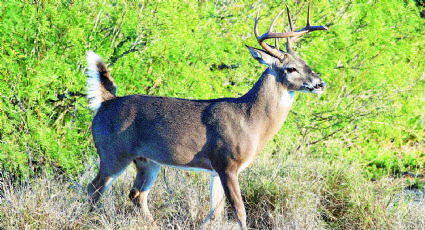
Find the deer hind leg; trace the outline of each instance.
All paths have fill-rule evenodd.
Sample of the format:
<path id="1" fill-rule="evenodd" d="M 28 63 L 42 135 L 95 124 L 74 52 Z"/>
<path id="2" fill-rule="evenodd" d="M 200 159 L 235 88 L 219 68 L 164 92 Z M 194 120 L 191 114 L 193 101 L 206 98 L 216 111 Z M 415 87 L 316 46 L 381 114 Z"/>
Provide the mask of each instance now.
<path id="1" fill-rule="evenodd" d="M 208 216 L 202 225 L 202 227 L 205 227 L 212 220 L 220 220 L 222 217 L 222 213 L 224 208 L 225 198 L 224 191 L 219 177 L 220 176 L 211 174 L 210 191 L 210 212 Z"/>
<path id="2" fill-rule="evenodd" d="M 161 165 L 145 158 L 138 158 L 134 160 L 137 170 L 137 174 L 133 187 L 130 192 L 129 197 L 130 199 L 136 206 L 141 208 L 143 213 L 149 220 L 153 221 L 153 218 L 148 208 L 147 202 L 147 198 L 148 194 L 156 179 L 160 170 Z"/>
<path id="3" fill-rule="evenodd" d="M 224 206 L 225 196 L 222 184 L 218 175 L 212 175 L 211 178 L 210 198 L 211 208 L 211 218 L 214 220 L 221 219 Z"/>
<path id="4" fill-rule="evenodd" d="M 103 193 L 107 191 L 107 190 L 112 184 L 115 179 L 124 171 L 127 166 L 132 160 L 124 157 L 120 157 L 116 155 L 108 155 L 108 157 L 101 157 L 104 155 L 100 154 L 100 168 L 98 173 L 94 180 L 87 186 L 88 194 L 90 198 L 91 206 L 92 204 L 91 211 L 93 207 L 98 201 Z"/>

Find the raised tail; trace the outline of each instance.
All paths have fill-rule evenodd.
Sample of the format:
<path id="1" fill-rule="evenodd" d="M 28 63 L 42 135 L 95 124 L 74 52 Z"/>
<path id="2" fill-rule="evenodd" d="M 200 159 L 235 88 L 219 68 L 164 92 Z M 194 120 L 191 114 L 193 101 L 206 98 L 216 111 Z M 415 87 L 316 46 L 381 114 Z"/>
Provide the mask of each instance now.
<path id="1" fill-rule="evenodd" d="M 117 87 L 104 62 L 101 57 L 92 51 L 87 51 L 87 67 L 88 71 L 86 73 L 88 76 L 86 83 L 87 83 L 87 97 L 89 101 L 89 106 L 91 110 L 96 111 L 100 108 L 102 102 L 112 99 L 116 97 L 116 93 Z"/>

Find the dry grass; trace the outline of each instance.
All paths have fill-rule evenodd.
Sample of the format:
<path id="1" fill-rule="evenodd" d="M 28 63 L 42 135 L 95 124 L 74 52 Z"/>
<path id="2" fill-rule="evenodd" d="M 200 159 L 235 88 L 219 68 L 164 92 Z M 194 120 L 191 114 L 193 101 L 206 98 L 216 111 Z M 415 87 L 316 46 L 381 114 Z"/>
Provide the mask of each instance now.
<path id="1" fill-rule="evenodd" d="M 249 168 L 240 175 L 241 187 L 247 210 L 249 227 L 257 229 L 425 229 L 425 208 L 423 200 L 415 200 L 418 195 L 403 190 L 404 184 L 403 180 L 388 177 L 374 182 L 368 181 L 361 175 L 359 166 L 355 164 L 348 164 L 343 161 L 335 160 L 314 159 L 302 154 L 286 155 L 286 159 L 261 157 Z M 73 181 L 64 176 L 43 175 L 20 184 L 9 184 L 5 175 L 0 208 L 1 226 L 7 229 L 152 229 L 152 224 L 145 220 L 139 211 L 135 209 L 127 198 L 135 172 L 133 167 L 129 167 L 125 173 L 121 175 L 101 201 L 101 206 L 93 212 L 88 212 L 89 207 L 84 186 L 95 176 L 96 166 L 87 166 L 86 172 Z M 209 212 L 209 174 L 187 172 L 164 167 L 149 197 L 149 205 L 158 229 L 197 229 Z M 211 224 L 208 229 L 239 229 L 228 207 L 222 220 Z"/>

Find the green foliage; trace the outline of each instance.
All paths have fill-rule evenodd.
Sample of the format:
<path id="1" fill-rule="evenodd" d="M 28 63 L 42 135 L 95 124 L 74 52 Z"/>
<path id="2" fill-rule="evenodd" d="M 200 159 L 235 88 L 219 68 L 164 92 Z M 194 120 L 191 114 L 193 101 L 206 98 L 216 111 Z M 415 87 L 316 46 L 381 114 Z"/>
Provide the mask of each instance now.
<path id="1" fill-rule="evenodd" d="M 249 90 L 265 68 L 252 59 L 244 45 L 258 46 L 252 31 L 253 22 L 257 9 L 261 7 L 260 31 L 265 31 L 271 20 L 283 7 L 280 1 L 259 2 L 255 1 L 164 1 L 158 2 L 112 1 L 36 1 L 32 2 L 8 1 L 0 3 L 0 108 L 0 161 L 4 169 L 20 177 L 31 175 L 38 169 L 60 168 L 67 173 L 75 175 L 83 170 L 83 163 L 96 156 L 90 133 L 90 124 L 93 114 L 87 108 L 87 100 L 81 95 L 85 93 L 85 52 L 93 49 L 104 58 L 107 63 L 113 63 L 110 69 L 118 85 L 118 95 L 138 93 L 197 99 L 240 96 Z M 283 128 L 266 150 L 264 155 L 289 154 L 299 150 L 306 151 L 313 156 L 326 158 L 341 157 L 361 163 L 368 178 L 377 178 L 383 175 L 409 171 L 422 172 L 425 165 L 424 145 L 425 141 L 425 61 L 424 49 L 425 45 L 424 19 L 420 17 L 422 2 L 405 1 L 315 1 L 312 5 L 312 23 L 328 25 L 329 31 L 307 34 L 296 46 L 296 50 L 329 85 L 327 92 L 320 96 L 297 94 L 291 113 Z M 289 1 L 298 28 L 304 26 L 306 13 L 304 0 L 299 4 Z M 223 65 L 237 67 L 221 69 L 215 67 Z M 252 199 L 261 199 L 254 194 Z"/>

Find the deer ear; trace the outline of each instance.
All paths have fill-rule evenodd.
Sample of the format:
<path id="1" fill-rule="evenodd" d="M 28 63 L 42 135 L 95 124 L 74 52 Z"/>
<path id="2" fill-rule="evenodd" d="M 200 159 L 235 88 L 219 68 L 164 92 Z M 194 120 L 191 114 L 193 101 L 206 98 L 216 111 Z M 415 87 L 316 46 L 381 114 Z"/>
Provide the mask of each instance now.
<path id="1" fill-rule="evenodd" d="M 270 67 L 271 66 L 277 61 L 279 60 L 263 50 L 247 46 L 246 46 L 250 52 L 253 57 L 254 58 L 262 64 L 264 64 Z"/>

